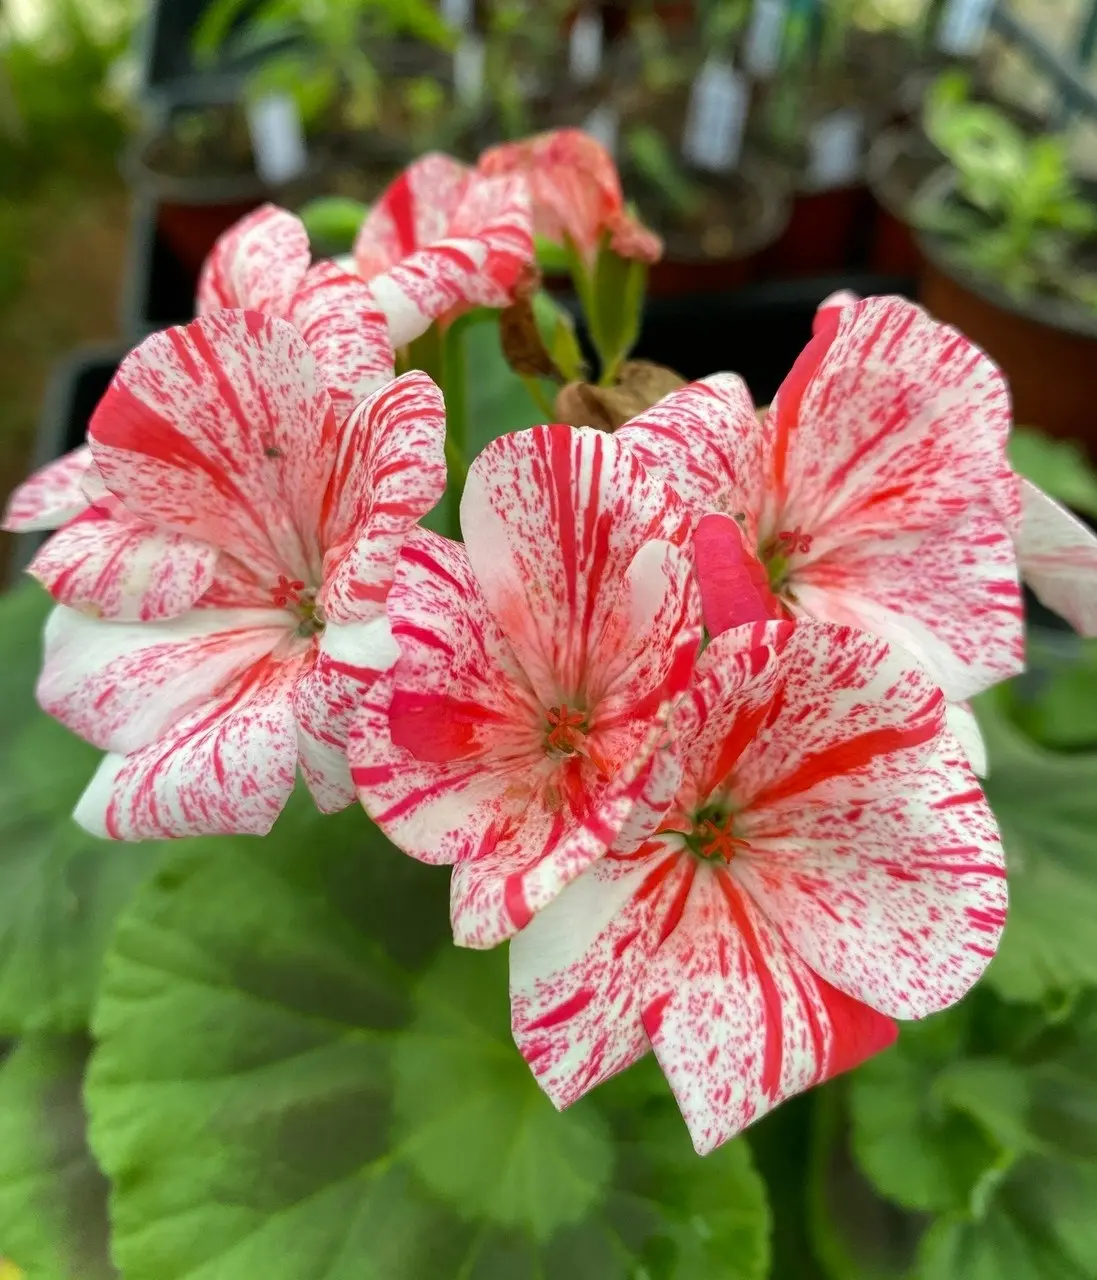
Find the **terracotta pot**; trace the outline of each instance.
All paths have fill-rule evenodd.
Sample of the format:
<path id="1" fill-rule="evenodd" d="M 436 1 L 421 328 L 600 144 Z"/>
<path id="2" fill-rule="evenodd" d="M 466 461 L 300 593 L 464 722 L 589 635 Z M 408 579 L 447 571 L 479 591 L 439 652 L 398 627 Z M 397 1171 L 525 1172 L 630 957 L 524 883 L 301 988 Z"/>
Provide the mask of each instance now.
<path id="1" fill-rule="evenodd" d="M 910 224 L 910 212 L 917 190 L 941 163 L 941 154 L 917 125 L 896 125 L 881 132 L 870 146 L 866 162 L 866 176 L 876 208 L 870 251 L 870 264 L 875 271 L 917 275 L 923 265 L 915 233 Z"/>
<path id="2" fill-rule="evenodd" d="M 862 266 L 865 246 L 871 231 L 873 209 L 867 188 L 860 184 L 817 191 L 797 191 L 792 204 L 790 220 L 784 232 L 763 257 L 766 274 L 775 278 L 792 278 L 839 273 Z"/>
<path id="3" fill-rule="evenodd" d="M 1097 461 L 1097 314 L 1071 304 L 1040 300 L 1021 303 L 952 262 L 930 236 L 920 236 L 919 245 L 924 258 L 920 295 L 925 307 L 939 319 L 956 327 L 981 347 L 1000 365 L 1009 380 L 1016 422 L 1039 428 L 1055 436 L 1080 440 Z"/>

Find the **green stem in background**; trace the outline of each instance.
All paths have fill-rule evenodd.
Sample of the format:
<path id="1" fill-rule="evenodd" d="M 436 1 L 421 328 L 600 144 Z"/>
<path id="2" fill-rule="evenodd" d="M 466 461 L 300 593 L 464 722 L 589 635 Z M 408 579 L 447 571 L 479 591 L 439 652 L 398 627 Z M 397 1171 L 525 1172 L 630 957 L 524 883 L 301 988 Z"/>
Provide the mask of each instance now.
<path id="1" fill-rule="evenodd" d="M 521 380 L 526 387 L 532 399 L 539 409 L 546 415 L 545 422 L 550 423 L 555 421 L 555 408 L 543 391 L 539 381 L 536 377 L 526 376 L 521 376 Z"/>
<path id="2" fill-rule="evenodd" d="M 461 541 L 460 504 L 468 471 L 468 431 L 469 409 L 468 356 L 465 338 L 466 325 L 459 318 L 445 330 L 441 337 L 441 378 L 439 382 L 444 394 L 447 424 L 446 442 L 451 518 L 451 536 Z"/>

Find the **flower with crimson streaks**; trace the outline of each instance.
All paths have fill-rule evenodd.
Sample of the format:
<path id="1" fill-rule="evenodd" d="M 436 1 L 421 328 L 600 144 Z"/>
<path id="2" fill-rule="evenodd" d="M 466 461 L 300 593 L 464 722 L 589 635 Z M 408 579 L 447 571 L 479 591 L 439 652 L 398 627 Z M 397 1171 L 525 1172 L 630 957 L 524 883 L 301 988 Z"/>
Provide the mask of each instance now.
<path id="1" fill-rule="evenodd" d="M 320 808 L 332 812 L 354 799 L 345 754 L 346 721 L 359 685 L 395 658 L 383 606 L 407 531 L 440 497 L 445 485 L 444 416 L 440 390 L 421 372 L 392 380 L 391 350 L 381 329 L 379 357 L 390 379 L 347 416 L 338 410 L 313 352 L 290 323 L 251 311 L 223 310 L 149 338 L 125 359 L 89 425 L 89 448 L 101 497 L 48 543 L 42 554 L 57 563 L 50 589 L 63 596 L 65 578 L 82 578 L 82 610 L 61 606 L 50 617 L 38 694 L 43 708 L 108 754 L 79 803 L 76 817 L 92 831 L 125 839 L 270 829 L 293 787 L 298 762 Z"/>
<path id="2" fill-rule="evenodd" d="M 1022 506 L 1019 485 L 1003 454 L 1010 423 L 1008 392 L 998 369 L 972 344 L 904 299 L 880 297 L 821 309 L 814 334 L 760 423 L 743 381 L 731 374 L 717 374 L 673 393 L 617 432 L 647 467 L 663 473 L 698 514 L 722 512 L 739 520 L 746 538 L 767 568 L 771 586 L 792 614 L 864 628 L 914 652 L 953 701 L 959 702 L 1018 672 L 1023 666 L 1023 616 L 1013 536 Z"/>
<path id="3" fill-rule="evenodd" d="M 1006 890 L 1002 853 L 992 814 L 958 745 L 945 728 L 943 696 L 913 657 L 869 634 L 824 622 L 758 621 L 714 637 L 698 661 L 693 686 L 673 714 L 671 736 L 683 755 L 684 781 L 657 834 L 634 851 L 614 851 L 584 871 L 511 942 L 512 1023 L 517 1043 L 546 1092 L 561 1108 L 653 1049 L 701 1154 L 711 1151 L 785 1098 L 854 1066 L 895 1039 L 894 1018 L 918 1018 L 955 1002 L 973 985 L 993 955 L 1005 920 Z"/>
<path id="4" fill-rule="evenodd" d="M 353 251 L 354 264 L 387 318 L 394 346 L 401 347 L 424 333 L 434 321 L 445 323 L 476 306 L 504 308 L 514 301 L 515 289 L 524 281 L 535 262 L 529 185 L 522 174 L 488 178 L 444 154 L 430 153 L 414 161 L 377 200 L 361 227 Z"/>
<path id="5" fill-rule="evenodd" d="M 700 637 L 700 611 L 684 541 L 691 522 L 681 502 L 608 435 L 592 430 L 550 425 L 505 436 L 490 444 L 471 467 L 461 507 L 464 546 L 420 529 L 405 544 L 387 607 L 400 659 L 373 688 L 351 730 L 349 753 L 355 783 L 366 810 L 400 848 L 422 861 L 452 865 L 452 917 L 456 941 L 486 948 L 509 936 L 612 845 L 634 847 L 653 831 L 677 789 L 679 776 L 674 749 L 660 749 L 671 704 L 687 685 Z"/>
<path id="6" fill-rule="evenodd" d="M 628 212 L 613 157 L 595 138 L 579 129 L 567 128 L 546 132 L 526 140 L 498 145 L 482 153 L 477 168 L 483 175 L 525 174 L 530 183 L 535 233 L 558 245 L 569 239 L 588 266 L 593 263 L 604 236 L 617 256 L 654 264 L 662 256 L 663 246 L 659 237 Z"/>

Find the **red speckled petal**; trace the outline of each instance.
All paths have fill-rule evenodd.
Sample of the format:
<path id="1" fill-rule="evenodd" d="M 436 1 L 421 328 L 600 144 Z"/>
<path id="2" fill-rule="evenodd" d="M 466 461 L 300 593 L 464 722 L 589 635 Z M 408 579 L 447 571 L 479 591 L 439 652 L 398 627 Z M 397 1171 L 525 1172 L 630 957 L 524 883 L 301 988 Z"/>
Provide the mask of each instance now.
<path id="1" fill-rule="evenodd" d="M 951 700 L 963 700 L 1023 670 L 1023 606 L 1013 541 L 998 517 L 978 508 L 949 525 L 926 533 L 896 531 L 868 537 L 794 570 L 791 587 L 799 611 L 814 618 L 864 628 L 908 649 L 919 657 Z"/>
<path id="2" fill-rule="evenodd" d="M 949 732 L 954 736 L 973 771 L 978 777 L 986 777 L 989 770 L 989 763 L 987 750 L 978 721 L 969 703 L 949 703 L 946 708 L 946 722 Z"/>
<path id="3" fill-rule="evenodd" d="M 294 691 L 293 704 L 298 727 L 301 772 L 321 812 L 336 812 L 352 802 L 356 795 L 346 751 L 351 725 L 374 685 L 390 670 L 398 655 L 387 619 L 383 615 L 368 622 L 336 625 L 329 622 L 321 638 L 312 666 L 303 673 Z"/>
<path id="4" fill-rule="evenodd" d="M 1062 616 L 1082 635 L 1097 636 L 1097 537 L 1090 528 L 1026 480 L 1023 484 L 1023 520 L 1018 546 L 1022 574 L 1025 581 L 1044 605 Z"/>
<path id="5" fill-rule="evenodd" d="M 115 839 L 138 840 L 209 834 L 268 834 L 294 787 L 298 747 L 292 705 L 293 687 L 311 657 L 302 653 L 283 662 L 271 657 L 253 663 L 232 686 L 184 718 L 153 743 L 129 755 L 107 755 L 78 803 L 73 817 L 91 833 Z"/>
<path id="6" fill-rule="evenodd" d="M 337 456 L 324 501 L 322 538 L 325 549 L 321 603 L 327 618 L 338 623 L 365 620 L 383 615 L 401 547 L 416 522 L 436 505 L 446 488 L 445 411 L 441 392 L 426 374 L 413 371 L 382 387 L 354 411 L 339 432 Z"/>
<path id="7" fill-rule="evenodd" d="M 644 572 L 630 575 L 638 550 L 654 538 L 681 545 L 689 534 L 689 516 L 670 490 L 647 474 L 634 454 L 603 432 L 557 425 L 509 434 L 491 442 L 471 467 L 462 503 L 461 518 L 467 552 L 495 620 L 506 635 L 543 706 L 608 688 L 627 637 L 638 630 L 637 619 L 655 628 L 675 574 L 663 552 L 647 553 Z M 656 637 L 672 668 L 679 660 L 679 633 L 666 631 Z"/>
<path id="8" fill-rule="evenodd" d="M 228 309 L 150 337 L 125 359 L 90 423 L 89 438 L 95 461 L 106 483 L 132 513 L 232 553 L 274 586 L 279 574 L 314 582 L 321 568 L 317 537 L 321 506 L 335 452 L 336 425 L 330 398 L 317 379 L 314 359 L 298 333 L 285 321 Z"/>
<path id="9" fill-rule="evenodd" d="M 343 420 L 358 403 L 392 380 L 394 373 L 394 356 L 385 316 L 378 308 L 367 284 L 358 276 L 343 270 L 333 263 L 324 262 L 310 268 L 292 299 L 286 316 L 303 338 L 316 359 L 319 375 L 329 390 L 338 418 Z"/>
<path id="10" fill-rule="evenodd" d="M 42 708 L 80 736 L 103 749 L 125 753 L 150 743 L 174 722 L 221 691 L 249 667 L 269 655 L 289 633 L 294 622 L 288 614 L 275 610 L 198 610 L 173 621 L 147 624 L 102 622 L 61 606 L 51 614 L 45 633 L 44 662 L 36 693 Z"/>
<path id="11" fill-rule="evenodd" d="M 154 621 L 176 617 L 188 611 L 211 585 L 219 554 L 215 548 L 180 534 L 169 533 L 128 515 L 113 501 L 113 513 L 100 505 L 90 507 L 55 533 L 38 552 L 28 569 L 58 602 L 103 618 L 133 621 Z"/>
<path id="12" fill-rule="evenodd" d="M 389 601 L 389 619 L 401 656 L 395 673 L 377 682 L 364 699 L 350 730 L 349 757 L 361 802 L 390 838 L 410 855 L 427 862 L 450 863 L 499 838 L 499 832 L 526 809 L 543 773 L 548 773 L 538 709 L 508 645 L 488 611 L 462 545 L 417 528 L 406 541 Z"/>
<path id="13" fill-rule="evenodd" d="M 972 500 L 1005 510 L 1017 506 L 1015 484 L 1003 451 L 1011 422 L 1009 393 L 1000 371 L 978 347 L 903 298 L 878 297 L 819 313 L 820 330 L 778 392 L 764 423 L 768 502 L 767 535 L 800 526 L 809 534 L 848 544 L 865 535 L 939 526 L 963 515 Z"/>
<path id="14" fill-rule="evenodd" d="M 717 511 L 732 516 L 742 515 L 748 538 L 755 540 L 761 503 L 762 464 L 761 433 L 750 393 L 740 376 L 722 372 L 674 391 L 616 431 L 614 439 L 635 451 L 645 467 L 662 478 L 677 491 L 698 516 Z"/>
<path id="15" fill-rule="evenodd" d="M 742 830 L 751 847 L 733 862 L 734 872 L 790 945 L 816 971 L 846 993 L 894 1017 L 918 1019 L 955 1003 L 974 985 L 995 953 L 1007 915 L 1006 870 L 995 820 L 958 743 L 948 734 L 932 764 L 892 795 L 865 804 L 834 802 L 820 805 L 789 801 L 768 808 L 754 807 L 743 817 Z"/>
<path id="16" fill-rule="evenodd" d="M 82 485 L 92 463 L 91 450 L 85 444 L 39 470 L 14 491 L 8 503 L 2 526 L 8 532 L 22 532 L 55 529 L 82 512 L 89 504 Z"/>
<path id="17" fill-rule="evenodd" d="M 509 947 L 512 1026 L 516 1043 L 542 1087 L 557 1107 L 563 1108 L 649 1051 L 650 1045 L 642 1023 L 640 995 L 653 954 L 678 921 L 698 863 L 673 841 L 656 840 L 635 855 L 599 859 L 513 938 Z"/>
<path id="18" fill-rule="evenodd" d="M 236 308 L 258 311 L 283 318 L 287 316 L 292 298 L 308 270 L 311 256 L 307 231 L 298 216 L 268 203 L 244 217 L 220 237 L 203 266 L 198 289 L 198 314 L 205 314 L 217 309 Z"/>
<path id="19" fill-rule="evenodd" d="M 561 815 L 542 805 L 537 822 L 527 822 L 519 833 L 505 836 L 498 845 L 455 864 L 451 889 L 451 920 L 457 945 L 479 948 L 493 947 L 530 923 L 559 893 L 616 844 L 634 844 L 650 835 L 674 798 L 681 780 L 681 767 L 673 751 L 656 749 L 659 735 L 654 733 L 645 748 L 621 767 L 584 814 Z"/>
<path id="20" fill-rule="evenodd" d="M 793 953 L 728 871 L 699 865 L 678 925 L 651 959 L 642 991 L 644 1025 L 661 1067 L 675 1095 L 698 1153 L 705 1155 L 785 1099 L 858 1064 L 895 1041 L 896 1023 L 829 986 Z"/>

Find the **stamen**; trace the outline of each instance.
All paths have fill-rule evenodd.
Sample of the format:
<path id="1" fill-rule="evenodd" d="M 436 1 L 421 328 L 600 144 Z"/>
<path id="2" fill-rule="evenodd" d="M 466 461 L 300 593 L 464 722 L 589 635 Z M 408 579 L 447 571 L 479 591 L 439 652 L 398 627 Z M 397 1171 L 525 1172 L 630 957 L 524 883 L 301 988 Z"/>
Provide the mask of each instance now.
<path id="1" fill-rule="evenodd" d="M 778 543 L 785 544 L 786 554 L 790 555 L 799 552 L 805 554 L 810 552 L 813 540 L 811 535 L 803 533 L 801 526 L 797 525 L 792 531 L 778 531 L 777 538 Z"/>
<path id="2" fill-rule="evenodd" d="M 720 858 L 729 864 L 735 856 L 738 849 L 750 849 L 749 841 L 733 834 L 733 820 L 729 816 L 722 825 L 713 820 L 707 820 L 701 823 L 697 831 L 701 856 L 713 859 Z"/>
<path id="3" fill-rule="evenodd" d="M 583 731 L 584 717 L 582 712 L 570 710 L 565 704 L 548 710 L 547 717 L 550 729 L 545 741 L 546 749 L 571 754 L 579 750 L 583 741 Z"/>
<path id="4" fill-rule="evenodd" d="M 284 608 L 301 603 L 300 593 L 305 589 L 305 582 L 296 579 L 290 580 L 284 575 L 279 575 L 278 583 L 272 588 L 272 595 L 274 603 L 277 607 Z"/>

